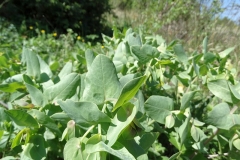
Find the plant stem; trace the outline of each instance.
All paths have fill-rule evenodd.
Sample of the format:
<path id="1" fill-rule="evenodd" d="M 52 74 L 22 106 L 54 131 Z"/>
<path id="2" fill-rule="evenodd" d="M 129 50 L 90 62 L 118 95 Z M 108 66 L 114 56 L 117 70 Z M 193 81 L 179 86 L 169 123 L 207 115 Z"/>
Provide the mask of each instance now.
<path id="1" fill-rule="evenodd" d="M 81 144 L 83 140 L 88 134 L 95 126 L 96 125 L 92 125 L 85 133 L 82 137 L 80 142 Z"/>
<path id="2" fill-rule="evenodd" d="M 2 101 L 0 101 L 0 106 L 1 104 L 4 108 L 8 109 L 8 105 Z"/>
<path id="3" fill-rule="evenodd" d="M 98 124 L 98 132 L 101 136 L 101 124 Z M 106 109 L 107 105 L 106 102 L 103 106 L 102 111 L 104 113 Z"/>
<path id="4" fill-rule="evenodd" d="M 156 121 L 154 120 L 150 120 L 152 121 L 148 122 L 148 125 L 150 125 L 154 123 Z"/>

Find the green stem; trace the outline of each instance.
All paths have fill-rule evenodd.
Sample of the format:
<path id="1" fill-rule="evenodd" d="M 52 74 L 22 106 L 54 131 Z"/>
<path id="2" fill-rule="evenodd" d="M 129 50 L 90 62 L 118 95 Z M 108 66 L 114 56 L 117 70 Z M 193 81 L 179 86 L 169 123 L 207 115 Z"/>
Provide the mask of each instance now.
<path id="1" fill-rule="evenodd" d="M 156 120 L 152 120 L 147 124 L 149 125 L 153 124 L 155 121 Z"/>
<path id="2" fill-rule="evenodd" d="M 101 136 L 101 124 L 98 124 L 98 132 Z M 102 111 L 104 113 L 106 109 L 107 105 L 106 102 L 103 106 Z"/>
<path id="3" fill-rule="evenodd" d="M 91 133 L 91 131 L 95 126 L 96 125 L 92 125 L 85 133 L 82 137 L 80 141 L 81 144 L 83 140 L 86 136 L 87 136 L 90 131 Z"/>
<path id="4" fill-rule="evenodd" d="M 147 79 L 150 75 L 151 74 L 147 72 L 150 72 L 151 64 L 153 59 L 152 58 L 147 66 L 144 76 L 145 74 L 147 77 Z"/>

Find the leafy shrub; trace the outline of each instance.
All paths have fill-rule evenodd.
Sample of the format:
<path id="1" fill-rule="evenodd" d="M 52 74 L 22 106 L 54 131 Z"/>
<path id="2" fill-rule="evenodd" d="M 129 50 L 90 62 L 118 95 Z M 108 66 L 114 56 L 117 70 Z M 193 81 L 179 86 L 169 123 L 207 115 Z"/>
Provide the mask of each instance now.
<path id="1" fill-rule="evenodd" d="M 8 0 L 0 9 L 0 15 L 8 20 L 20 29 L 21 25 L 24 24 L 28 27 L 32 26 L 38 28 L 46 30 L 50 32 L 56 31 L 60 34 L 61 33 L 66 33 L 66 30 L 69 28 L 73 29 L 76 33 L 80 34 L 83 36 L 90 34 L 96 34 L 101 33 L 104 29 L 104 24 L 101 23 L 102 15 L 106 12 L 110 11 L 110 6 L 107 0 L 98 1 L 88 0 L 80 0 L 82 1 L 74 0 L 25 0 L 21 1 L 15 0 Z"/>
<path id="2" fill-rule="evenodd" d="M 207 45 L 207 37 L 203 42 L 202 52 L 186 53 L 181 45 L 176 40 L 167 45 L 164 39 L 160 36 L 143 36 L 130 29 L 123 33 L 115 29 L 113 37 L 103 36 L 104 44 L 98 51 L 104 51 L 105 55 L 96 53 L 90 49 L 86 49 L 82 61 L 86 70 L 77 67 L 71 61 L 66 63 L 59 73 L 53 72 L 49 66 L 41 57 L 26 46 L 23 48 L 20 67 L 21 73 L 8 78 L 0 84 L 0 91 L 10 93 L 9 101 L 5 107 L 0 108 L 0 149 L 3 157 L 10 159 L 52 159 L 63 158 L 67 160 L 78 159 L 88 160 L 122 159 L 127 160 L 144 159 L 199 159 L 216 158 L 220 159 L 227 158 L 237 159 L 240 148 L 239 144 L 240 140 L 239 132 L 240 118 L 238 107 L 240 99 L 239 81 L 235 80 L 236 70 L 227 64 L 230 52 L 235 48 L 230 48 L 218 53 L 209 51 Z M 1 58 L 9 58 L 2 54 Z"/>

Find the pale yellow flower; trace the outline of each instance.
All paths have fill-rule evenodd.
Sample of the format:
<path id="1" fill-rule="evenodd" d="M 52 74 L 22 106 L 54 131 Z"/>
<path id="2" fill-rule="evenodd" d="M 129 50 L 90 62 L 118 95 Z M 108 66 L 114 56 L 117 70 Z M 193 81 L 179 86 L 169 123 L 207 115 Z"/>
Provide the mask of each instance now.
<path id="1" fill-rule="evenodd" d="M 45 30 L 41 30 L 41 33 L 44 34 L 45 34 Z"/>

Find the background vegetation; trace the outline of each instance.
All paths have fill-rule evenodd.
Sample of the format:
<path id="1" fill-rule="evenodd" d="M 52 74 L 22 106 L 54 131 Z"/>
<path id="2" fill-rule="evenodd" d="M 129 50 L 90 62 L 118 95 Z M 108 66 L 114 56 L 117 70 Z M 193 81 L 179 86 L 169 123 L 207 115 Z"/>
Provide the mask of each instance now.
<path id="1" fill-rule="evenodd" d="M 6 160 L 11 159 L 85 159 L 118 159 L 141 160 L 154 159 L 238 159 L 240 147 L 239 112 L 240 96 L 239 69 L 240 37 L 239 18 L 235 11 L 239 8 L 235 0 L 230 1 L 227 5 L 221 0 L 106 0 L 102 1 L 86 0 L 77 1 L 71 0 L 22 0 L 6 0 L 0 3 L 0 158 Z M 131 148 L 138 148 L 138 153 Z"/>

